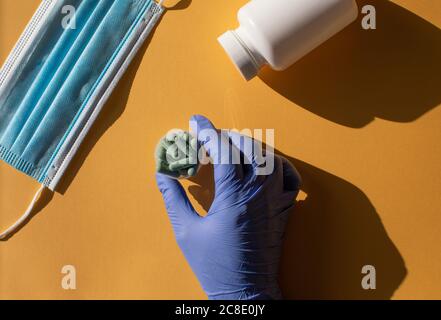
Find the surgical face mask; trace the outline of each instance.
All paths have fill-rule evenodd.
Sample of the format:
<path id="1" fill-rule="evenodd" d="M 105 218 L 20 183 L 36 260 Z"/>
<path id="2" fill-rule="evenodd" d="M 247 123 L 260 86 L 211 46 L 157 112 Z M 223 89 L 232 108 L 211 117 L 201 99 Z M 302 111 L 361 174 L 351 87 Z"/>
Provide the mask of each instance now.
<path id="1" fill-rule="evenodd" d="M 0 159 L 40 182 L 42 186 L 29 207 L 20 219 L 12 226 L 0 235 L 0 240 L 8 237 L 31 213 L 39 195 L 45 188 L 55 191 L 57 185 L 90 128 L 96 119 L 104 104 L 140 47 L 158 21 L 163 12 L 163 7 L 152 0 L 43 0 L 0 72 Z"/>

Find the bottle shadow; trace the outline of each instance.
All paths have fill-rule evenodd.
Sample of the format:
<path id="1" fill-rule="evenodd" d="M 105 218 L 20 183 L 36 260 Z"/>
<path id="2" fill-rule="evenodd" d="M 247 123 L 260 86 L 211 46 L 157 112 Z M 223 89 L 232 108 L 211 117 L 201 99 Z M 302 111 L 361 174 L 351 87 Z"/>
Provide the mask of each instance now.
<path id="1" fill-rule="evenodd" d="M 186 9 L 192 4 L 192 0 L 174 0 L 172 1 L 167 1 L 165 6 L 167 11 L 171 11 L 182 10 Z"/>
<path id="2" fill-rule="evenodd" d="M 349 182 L 306 163 L 278 152 L 294 164 L 302 176 L 302 191 L 307 195 L 306 199 L 297 202 L 287 226 L 281 262 L 280 284 L 285 299 L 390 299 L 405 278 L 407 273 L 404 260 L 388 235 L 375 208 L 365 194 L 358 188 Z M 197 176 L 191 180 L 197 184 L 189 186 L 188 190 L 205 211 L 209 211 L 214 195 L 213 168 L 204 166 Z M 376 290 L 364 290 L 361 284 L 363 276 L 361 268 L 366 265 L 373 265 L 376 271 Z"/>
<path id="3" fill-rule="evenodd" d="M 265 67 L 260 77 L 267 85 L 294 103 L 323 118 L 348 127 L 361 128 L 377 118 L 398 122 L 412 122 L 439 104 L 441 100 L 441 30 L 434 25 L 402 7 L 386 0 L 358 0 L 359 7 L 370 4 L 375 6 L 377 14 L 377 30 L 364 30 L 361 26 L 362 14 L 357 21 L 285 71 L 277 73 Z"/>

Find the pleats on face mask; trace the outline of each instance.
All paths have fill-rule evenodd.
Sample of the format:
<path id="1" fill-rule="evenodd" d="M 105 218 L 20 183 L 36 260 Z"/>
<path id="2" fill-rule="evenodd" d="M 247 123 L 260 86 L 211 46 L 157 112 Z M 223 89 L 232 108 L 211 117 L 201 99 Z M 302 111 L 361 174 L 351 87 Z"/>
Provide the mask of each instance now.
<path id="1" fill-rule="evenodd" d="M 50 159 L 68 129 L 72 124 L 112 57 L 121 45 L 126 35 L 142 10 L 150 2 L 143 0 L 84 0 L 64 1 L 57 1 L 57 7 L 49 18 L 37 44 L 27 59 L 26 63 L 15 78 L 15 84 L 10 91 L 0 96 L 0 146 L 7 149 L 13 154 L 34 167 L 33 176 L 39 175 Z M 65 27 L 63 20 L 62 7 L 68 4 L 75 8 L 75 27 Z"/>
<path id="2" fill-rule="evenodd" d="M 35 209 L 40 198 L 47 190 L 54 191 L 101 111 L 105 103 L 142 45 L 158 22 L 164 11 L 163 7 L 152 0 L 43 0 L 0 71 L 0 159 L 40 182 L 41 186 L 26 210 L 15 223 L 0 234 L 0 240 L 6 240 L 35 213 Z"/>

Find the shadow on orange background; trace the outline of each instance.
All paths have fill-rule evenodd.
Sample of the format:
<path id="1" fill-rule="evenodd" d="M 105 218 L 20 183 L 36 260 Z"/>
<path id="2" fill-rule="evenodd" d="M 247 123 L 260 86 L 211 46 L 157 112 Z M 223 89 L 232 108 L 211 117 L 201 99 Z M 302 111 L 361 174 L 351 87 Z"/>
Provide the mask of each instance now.
<path id="1" fill-rule="evenodd" d="M 297 105 L 323 118 L 348 127 L 359 128 L 368 124 L 377 117 L 383 119 L 398 122 L 412 122 L 441 103 L 441 31 L 435 26 L 402 7 L 386 0 L 358 0 L 360 7 L 369 4 L 375 5 L 377 15 L 377 30 L 362 30 L 361 19 L 344 30 L 284 72 L 275 72 L 267 68 L 262 72 L 261 79 L 270 87 Z"/>
<path id="2" fill-rule="evenodd" d="M 287 226 L 281 264 L 281 274 L 279 280 L 285 299 L 390 299 L 405 277 L 407 273 L 403 259 L 388 235 L 373 205 L 361 190 L 349 182 L 308 164 L 277 152 L 294 164 L 303 177 L 302 189 L 307 195 L 307 199 L 297 202 Z M 208 211 L 213 200 L 214 192 L 213 170 L 211 166 L 204 166 L 196 177 L 191 180 L 197 184 L 189 186 L 188 190 L 205 211 Z M 361 272 L 363 265 L 373 265 L 376 270 L 377 290 L 362 290 L 361 281 L 364 276 Z"/>
<path id="3" fill-rule="evenodd" d="M 355 24 L 303 59 L 287 71 L 278 73 L 266 70 L 261 77 L 269 86 L 295 103 L 328 120 L 351 127 L 363 127 L 376 117 L 399 122 L 406 122 L 414 120 L 441 102 L 440 80 L 441 74 L 441 35 L 439 29 L 405 9 L 387 1 L 370 1 L 377 6 L 378 29 L 374 31 L 363 31 Z M 303 189 L 308 196 L 305 200 L 298 203 L 288 224 L 282 261 L 280 282 L 285 298 L 292 299 L 318 298 L 323 299 L 389 299 L 405 278 L 407 272 L 402 257 L 388 236 L 373 205 L 362 191 L 347 181 L 298 160 L 287 157 L 295 164 L 304 179 Z M 60 185 L 60 192 L 65 193 L 90 152 L 100 138 L 124 111 L 135 76 L 151 37 L 138 54 L 115 91 L 112 95 L 79 151 Z M 199 186 L 190 186 L 189 191 L 207 211 L 213 197 L 213 176 L 206 172 L 200 175 Z M 370 291 L 361 290 L 361 267 L 367 264 L 375 265 L 377 272 L 377 289 Z M 187 0 L 180 2 L 178 9 L 187 7 L 192 1 Z M 38 207 L 37 212 L 43 208 L 44 204 Z"/>
<path id="4" fill-rule="evenodd" d="M 362 127 L 377 117 L 400 122 L 412 121 L 434 107 L 441 101 L 440 80 L 441 63 L 439 59 L 441 47 L 441 32 L 429 23 L 401 7 L 387 1 L 371 1 L 377 6 L 378 20 L 378 31 L 362 31 L 359 25 L 353 25 L 287 71 L 280 73 L 266 70 L 261 77 L 266 83 L 292 101 L 329 120 L 352 127 Z M 301 161 L 285 156 L 297 167 L 303 178 L 303 191 L 309 196 L 298 203 L 288 224 L 281 266 L 280 282 L 285 299 L 390 299 L 407 274 L 403 259 L 384 228 L 377 212 L 367 196 L 358 188 L 349 182 Z M 60 186 L 61 194 L 66 191 L 97 141 L 124 111 L 132 84 L 145 51 L 150 41 L 151 36 L 137 56 L 106 105 L 98 120 L 84 142 Z M 189 186 L 188 190 L 207 212 L 212 201 L 214 185 L 211 166 L 205 166 L 194 182 L 199 185 Z M 369 291 L 361 290 L 361 268 L 366 264 L 375 265 L 377 273 L 377 289 Z M 186 8 L 192 1 L 186 0 L 177 4 L 177 9 Z M 320 93 L 314 92 L 311 88 L 319 88 Z"/>
<path id="5" fill-rule="evenodd" d="M 403 259 L 388 235 L 375 208 L 363 191 L 347 181 L 301 161 L 285 156 L 293 163 L 302 175 L 303 183 L 302 190 L 308 195 L 304 201 L 299 201 L 288 224 L 281 266 L 281 285 L 286 298 L 300 299 L 390 299 L 405 277 L 407 273 Z M 361 272 L 363 265 L 372 265 L 376 268 L 377 286 L 376 290 L 363 290 L 361 286 L 363 276 Z"/>
<path id="6" fill-rule="evenodd" d="M 65 194 L 87 157 L 98 141 L 107 130 L 118 120 L 125 110 L 133 83 L 144 55 L 153 38 L 156 28 L 154 29 L 137 54 L 107 102 L 86 137 L 80 148 L 62 179 L 56 190 L 62 194 Z M 191 6 L 192 0 L 173 0 L 166 3 L 166 10 L 183 10 Z M 159 25 L 163 17 L 162 15 L 157 25 Z"/>

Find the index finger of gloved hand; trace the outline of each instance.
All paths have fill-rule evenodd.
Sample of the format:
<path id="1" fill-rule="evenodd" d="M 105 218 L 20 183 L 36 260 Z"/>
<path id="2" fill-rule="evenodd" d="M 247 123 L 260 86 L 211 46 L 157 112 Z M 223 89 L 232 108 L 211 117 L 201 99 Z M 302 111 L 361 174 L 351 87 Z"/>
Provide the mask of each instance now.
<path id="1" fill-rule="evenodd" d="M 198 142 L 204 147 L 211 159 L 212 159 L 215 173 L 215 181 L 221 181 L 228 180 L 231 178 L 242 178 L 243 172 L 240 163 L 240 151 L 233 145 L 231 143 L 228 135 L 223 132 L 219 132 L 211 122 L 206 117 L 199 115 L 194 115 L 190 121 L 190 126 L 193 133 L 197 138 Z"/>
<path id="2" fill-rule="evenodd" d="M 262 146 L 262 142 L 256 140 L 248 136 L 243 135 L 236 131 L 230 130 L 228 133 L 232 143 L 242 152 L 245 158 L 244 160 L 247 161 L 245 164 L 251 164 L 254 168 L 264 164 L 265 162 L 265 157 Z"/>

